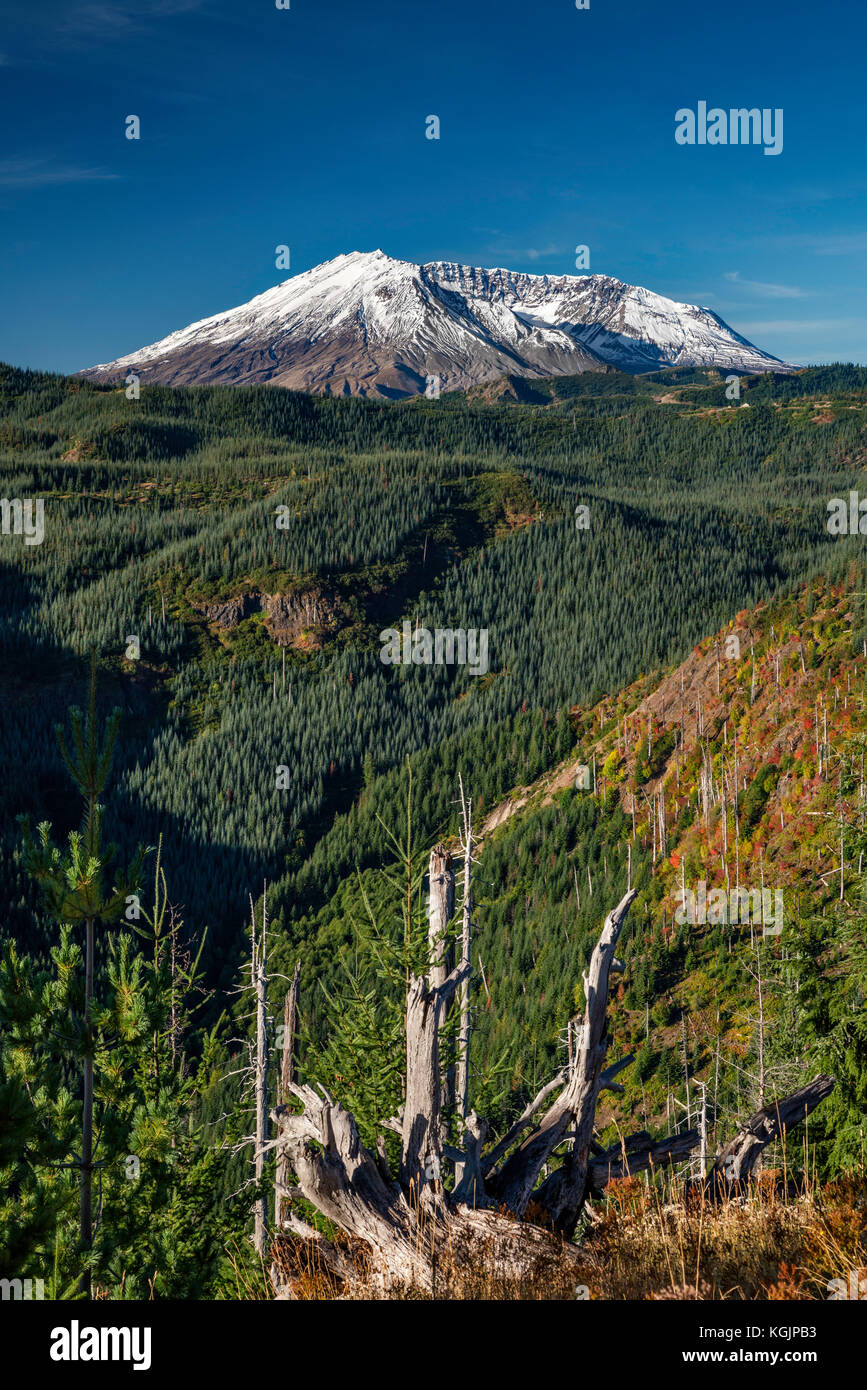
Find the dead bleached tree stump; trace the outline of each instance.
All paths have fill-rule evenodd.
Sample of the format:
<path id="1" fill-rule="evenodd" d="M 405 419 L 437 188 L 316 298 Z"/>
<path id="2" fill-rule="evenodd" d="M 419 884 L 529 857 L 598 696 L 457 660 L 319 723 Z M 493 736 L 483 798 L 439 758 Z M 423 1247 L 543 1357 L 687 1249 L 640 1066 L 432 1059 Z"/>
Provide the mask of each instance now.
<path id="1" fill-rule="evenodd" d="M 295 1175 L 297 1190 L 344 1233 L 362 1242 L 370 1253 L 370 1271 L 385 1285 L 414 1286 L 429 1293 L 435 1290 L 437 1264 L 446 1250 L 479 1252 L 507 1278 L 521 1279 L 541 1261 L 576 1258 L 578 1253 L 561 1239 L 573 1231 L 590 1182 L 599 1179 L 599 1167 L 589 1160 L 597 1096 L 629 1059 L 604 1069 L 608 1043 L 606 1017 L 609 977 L 617 965 L 614 948 L 635 893 L 631 890 L 608 916 L 585 977 L 586 1006 L 574 1060 L 548 1083 L 498 1144 L 486 1156 L 487 1123 L 471 1111 L 461 1127 L 461 1147 L 444 1143 L 443 1100 L 452 1094 L 441 1071 L 441 1028 L 456 994 L 471 973 L 469 959 L 452 966 L 445 935 L 454 906 L 454 871 L 449 854 L 439 845 L 431 854 L 429 910 L 430 967 L 426 975 L 410 977 L 406 1002 L 406 1081 L 403 1111 L 386 1124 L 402 1138 L 399 1172 L 389 1174 L 382 1149 L 375 1156 L 363 1146 L 354 1117 L 326 1092 L 292 1082 L 289 1089 L 304 1107 L 300 1115 L 284 1104 L 275 1110 L 279 1151 Z M 318 1253 L 335 1270 L 339 1255 L 324 1248 L 328 1243 L 290 1213 L 283 1226 L 317 1245 Z M 643 1135 L 633 1161 L 644 1166 L 666 1150 Z M 543 1168 L 564 1143 L 569 1145 L 563 1165 L 540 1187 L 536 1186 Z M 698 1135 L 679 1135 L 678 1152 L 691 1150 Z M 445 1168 L 452 1163 L 460 1178 L 449 1192 Z M 534 1224 L 522 1219 L 532 1198 Z M 464 871 L 468 874 L 472 847 L 465 846 Z M 622 1159 L 612 1159 L 611 1166 L 622 1171 Z"/>
<path id="2" fill-rule="evenodd" d="M 579 1251 L 570 1241 L 585 1202 L 613 1179 L 686 1159 L 699 1147 L 696 1129 L 656 1142 L 646 1132 L 630 1136 L 606 1151 L 593 1142 L 597 1101 L 603 1089 L 619 1089 L 614 1078 L 633 1058 L 608 1063 L 607 1003 L 611 973 L 622 969 L 614 952 L 636 890 L 630 890 L 608 914 L 584 976 L 585 1008 L 570 1061 L 543 1087 L 503 1137 L 486 1151 L 488 1124 L 472 1111 L 463 1116 L 464 1096 L 455 1093 L 441 1067 L 441 1032 L 446 1013 L 470 975 L 468 919 L 462 932 L 461 960 L 453 964 L 446 933 L 454 905 L 454 871 L 449 854 L 439 845 L 431 854 L 429 882 L 429 969 L 425 976 L 410 976 L 406 1000 L 406 1083 L 402 1111 L 384 1125 L 401 1137 L 398 1173 L 389 1172 L 383 1143 L 374 1155 L 363 1146 L 354 1117 L 323 1089 L 290 1082 L 289 1091 L 304 1106 L 300 1115 L 284 1104 L 275 1110 L 278 1152 L 295 1174 L 297 1192 L 368 1253 L 363 1274 L 356 1274 L 343 1249 L 333 1245 L 290 1210 L 283 1222 L 342 1283 L 411 1288 L 436 1295 L 440 1270 L 479 1260 L 507 1281 L 533 1280 L 545 1267 L 578 1265 Z M 753 1118 L 730 1147 L 743 1173 L 756 1151 L 828 1094 L 822 1077 L 812 1087 L 769 1110 Z M 459 1146 L 448 1144 L 444 1109 L 454 1097 Z M 472 844 L 464 840 L 465 902 L 469 904 Z M 458 1050 L 456 1073 L 462 1079 L 468 1060 Z"/>

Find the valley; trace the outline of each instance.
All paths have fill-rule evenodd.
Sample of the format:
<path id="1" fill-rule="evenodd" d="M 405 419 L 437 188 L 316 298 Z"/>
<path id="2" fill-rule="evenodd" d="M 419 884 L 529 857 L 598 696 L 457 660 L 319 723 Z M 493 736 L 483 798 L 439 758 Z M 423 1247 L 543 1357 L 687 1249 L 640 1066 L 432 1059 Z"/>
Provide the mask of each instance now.
<path id="1" fill-rule="evenodd" d="M 287 983 L 300 971 L 297 1067 L 352 1112 L 370 1152 L 403 1099 L 404 972 L 419 969 L 427 948 L 427 859 L 435 845 L 461 867 L 461 787 L 475 824 L 469 1098 L 499 1139 L 568 1057 L 601 919 L 630 894 L 607 1017 L 611 1055 L 633 1059 L 599 1100 L 592 1142 L 609 1155 L 630 1131 L 672 1154 L 671 1183 L 696 1177 L 689 1135 L 700 1126 L 709 1156 L 762 1104 L 830 1074 L 835 1081 L 810 1119 L 808 1159 L 773 1145 L 765 1167 L 794 1163 L 821 1213 L 823 1186 L 859 1169 L 864 1086 L 861 879 L 865 851 L 865 586 L 860 534 L 828 531 L 828 503 L 864 484 L 865 370 L 843 366 L 743 376 L 740 401 L 726 397 L 726 369 L 693 367 L 638 376 L 610 370 L 543 378 L 510 375 L 432 400 L 337 399 L 263 387 L 143 387 L 137 401 L 112 386 L 0 367 L 4 495 L 41 499 L 44 537 L 32 546 L 12 530 L 0 539 L 0 699 L 3 705 L 4 1017 L 14 1039 L 3 1065 L 58 1093 L 58 1155 L 73 1141 L 62 1087 L 76 1085 L 72 1058 L 55 1056 L 42 1010 L 71 1009 L 76 937 L 59 931 L 18 816 L 64 842 L 81 817 L 54 729 L 78 706 L 101 725 L 119 711 L 103 819 L 121 866 L 149 846 L 134 896 L 147 918 L 108 917 L 97 944 L 96 988 L 105 1000 L 97 1089 L 106 1118 L 105 1226 L 92 1258 L 100 1288 L 147 1288 L 128 1266 L 124 1230 L 158 1267 L 162 1296 L 213 1297 L 234 1277 L 226 1243 L 246 1222 L 248 1096 L 240 1079 L 250 1041 L 251 920 L 267 922 L 269 1035 L 276 1035 Z M 196 963 L 189 1003 L 159 1035 L 161 1092 L 145 1038 L 125 1010 L 140 988 L 156 1013 L 177 957 Z M 33 1218 L 20 1237 L 44 1252 L 38 1206 L 75 1200 L 38 1152 L 15 1170 Z M 585 1283 L 595 1296 L 627 1297 L 628 1287 L 587 1231 Z M 743 1277 L 743 1297 L 761 1297 L 789 1276 L 769 1251 Z M 678 1297 L 656 1254 L 641 1267 L 640 1297 Z M 652 1199 L 623 1172 L 604 1198 L 609 1214 Z M 124 1154 L 149 1154 L 146 1186 L 134 1192 L 120 1171 Z M 157 935 L 154 974 L 145 973 L 128 922 Z M 484 660 L 461 662 L 458 634 L 485 636 Z M 71 1223 L 57 1260 L 72 1278 L 76 1257 Z M 181 1260 L 166 1260 L 170 1228 L 183 1230 Z M 207 1174 L 207 1222 L 190 1219 Z M 381 660 L 386 632 L 400 640 L 399 661 Z M 710 1297 L 723 1296 L 722 1273 L 708 1271 Z M 804 1258 L 805 1281 L 826 1268 Z M 281 1060 L 268 1061 L 272 1096 Z"/>

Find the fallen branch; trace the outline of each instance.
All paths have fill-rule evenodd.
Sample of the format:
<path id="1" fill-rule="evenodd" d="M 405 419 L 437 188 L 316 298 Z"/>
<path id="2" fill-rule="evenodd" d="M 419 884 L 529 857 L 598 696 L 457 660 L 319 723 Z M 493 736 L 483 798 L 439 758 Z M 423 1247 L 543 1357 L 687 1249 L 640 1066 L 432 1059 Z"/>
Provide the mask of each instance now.
<path id="1" fill-rule="evenodd" d="M 819 1075 L 804 1087 L 790 1096 L 773 1102 L 757 1112 L 742 1125 L 733 1139 L 720 1150 L 709 1175 L 716 1184 L 726 1188 L 747 1179 L 765 1148 L 792 1127 L 802 1122 L 833 1090 L 835 1082 L 831 1076 Z"/>

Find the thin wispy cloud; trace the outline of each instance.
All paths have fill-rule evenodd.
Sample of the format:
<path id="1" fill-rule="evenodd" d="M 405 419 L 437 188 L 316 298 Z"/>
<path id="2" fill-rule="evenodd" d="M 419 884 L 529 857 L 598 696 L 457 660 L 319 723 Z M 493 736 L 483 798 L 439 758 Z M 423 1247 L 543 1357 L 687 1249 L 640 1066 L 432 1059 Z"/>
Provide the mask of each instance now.
<path id="1" fill-rule="evenodd" d="M 81 41 L 108 41 L 125 38 L 141 32 L 156 21 L 196 11 L 201 8 L 202 0 L 137 0 L 135 6 L 126 7 L 94 0 L 94 2 L 78 6 L 67 13 L 60 27 L 60 33 Z"/>
<path id="2" fill-rule="evenodd" d="M 105 0 L 92 0 L 88 3 L 70 5 L 67 0 L 45 0 L 38 10 L 24 0 L 6 0 L 4 18 L 7 22 L 8 43 L 15 53 L 15 62 L 28 67 L 51 66 L 47 55 L 72 50 L 79 54 L 110 45 L 128 43 L 161 31 L 165 22 L 197 12 L 203 8 L 203 0 L 138 0 L 132 5 L 123 5 Z"/>
<path id="3" fill-rule="evenodd" d="M 528 260 L 532 261 L 560 254 L 562 254 L 562 248 L 555 245 L 550 245 L 543 248 L 537 248 L 533 247 L 527 248 L 521 253 Z"/>
<path id="4" fill-rule="evenodd" d="M 53 164 L 46 160 L 0 160 L 0 187 L 28 189 L 93 182 L 112 181 L 120 176 L 104 169 L 73 165 Z"/>
<path id="5" fill-rule="evenodd" d="M 810 297 L 810 292 L 799 287 L 745 279 L 736 271 L 726 272 L 724 278 L 735 284 L 740 288 L 767 298 L 782 299 L 798 299 Z"/>

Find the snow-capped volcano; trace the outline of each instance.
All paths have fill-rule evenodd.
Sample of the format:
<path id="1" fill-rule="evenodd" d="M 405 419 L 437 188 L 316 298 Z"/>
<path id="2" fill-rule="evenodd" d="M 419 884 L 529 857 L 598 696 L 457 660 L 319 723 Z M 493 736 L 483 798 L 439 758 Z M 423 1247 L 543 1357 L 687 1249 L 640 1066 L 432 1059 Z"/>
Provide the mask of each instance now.
<path id="1" fill-rule="evenodd" d="M 429 378 L 438 378 L 440 390 L 464 388 L 510 373 L 533 377 L 573 374 L 612 365 L 629 372 L 647 372 L 666 366 L 712 366 L 747 372 L 780 369 L 784 365 L 734 332 L 711 310 L 680 303 L 602 275 L 560 276 L 534 275 L 441 262 L 420 265 L 391 258 L 380 251 L 345 254 L 292 278 L 240 306 L 195 323 L 131 354 L 84 370 L 81 375 L 96 380 L 114 380 L 134 371 L 142 380 L 172 385 L 268 383 L 318 392 L 396 398 L 424 392 Z"/>

